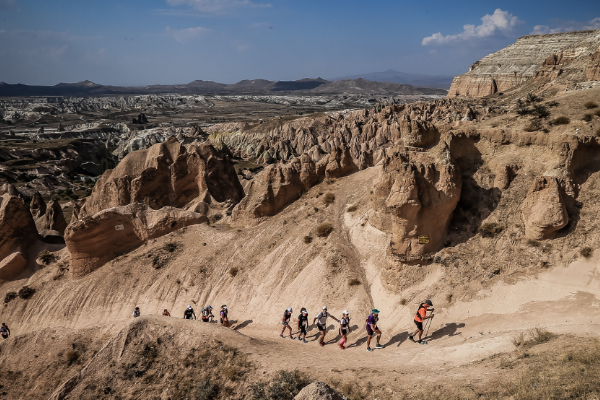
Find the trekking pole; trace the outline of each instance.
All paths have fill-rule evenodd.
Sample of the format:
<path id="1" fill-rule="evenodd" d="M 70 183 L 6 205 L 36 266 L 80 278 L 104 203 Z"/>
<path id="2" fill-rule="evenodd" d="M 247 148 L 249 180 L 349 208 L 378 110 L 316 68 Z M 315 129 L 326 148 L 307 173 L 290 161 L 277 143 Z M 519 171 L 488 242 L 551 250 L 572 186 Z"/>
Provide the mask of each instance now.
<path id="1" fill-rule="evenodd" d="M 429 329 L 433 318 L 429 318 L 428 324 L 427 327 L 427 331 L 425 337 L 429 336 L 428 335 Z"/>

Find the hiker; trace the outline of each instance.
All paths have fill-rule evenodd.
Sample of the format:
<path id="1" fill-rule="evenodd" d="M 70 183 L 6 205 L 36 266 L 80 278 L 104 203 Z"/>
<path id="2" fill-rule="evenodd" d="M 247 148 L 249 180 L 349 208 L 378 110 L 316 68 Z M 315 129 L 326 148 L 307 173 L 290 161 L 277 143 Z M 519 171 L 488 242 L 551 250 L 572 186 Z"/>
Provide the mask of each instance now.
<path id="1" fill-rule="evenodd" d="M 192 307 L 191 306 L 189 304 L 184 312 L 184 319 L 196 319 L 196 316 Z"/>
<path id="2" fill-rule="evenodd" d="M 433 318 L 435 314 L 425 315 L 429 311 L 433 312 L 434 310 L 432 307 L 433 305 L 431 300 L 427 300 L 420 304 L 414 319 L 417 329 L 413 334 L 409 336 L 409 340 L 413 341 L 413 342 L 421 344 L 426 343 L 422 340 L 423 328 L 423 320 Z M 414 336 L 418 333 L 419 335 L 418 341 L 414 341 Z"/>
<path id="3" fill-rule="evenodd" d="M 209 304 L 208 306 L 202 309 L 201 312 L 201 318 L 203 322 L 213 322 L 214 315 L 212 313 L 212 308 Z"/>
<path id="4" fill-rule="evenodd" d="M 133 315 L 133 318 L 136 318 L 141 316 L 139 307 L 135 307 L 134 311 L 132 315 Z"/>
<path id="5" fill-rule="evenodd" d="M 381 332 L 377 326 L 379 310 L 376 309 L 372 309 L 372 313 L 368 317 L 366 321 L 367 323 L 366 328 L 368 336 L 367 341 L 367 351 L 371 352 L 373 350 L 370 346 L 371 340 L 374 333 L 377 335 L 376 341 L 377 341 L 375 348 L 380 349 L 384 348 L 384 346 L 380 344 Z"/>
<path id="6" fill-rule="evenodd" d="M 164 316 L 168 316 L 170 317 L 171 315 L 167 309 L 164 309 L 163 313 L 161 314 Z"/>
<path id="7" fill-rule="evenodd" d="M 220 319 L 221 325 L 225 327 L 229 327 L 228 312 L 227 306 L 225 305 L 223 305 L 220 312 Z"/>
<path id="8" fill-rule="evenodd" d="M 343 345 L 347 342 L 347 334 L 351 332 L 349 312 L 346 309 L 343 313 L 343 317 L 340 321 L 340 326 L 339 330 L 342 337 L 341 341 L 337 343 L 341 349 L 344 350 L 348 347 Z"/>
<path id="9" fill-rule="evenodd" d="M 2 324 L 0 327 L 0 335 L 1 335 L 3 339 L 7 339 L 10 335 L 10 330 L 6 323 L 2 323 Z"/>
<path id="10" fill-rule="evenodd" d="M 298 339 L 299 341 L 303 341 L 303 343 L 307 343 L 306 338 L 308 323 L 308 315 L 307 310 L 303 307 L 299 316 L 298 317 L 298 328 L 299 332 Z"/>
<path id="11" fill-rule="evenodd" d="M 317 326 L 319 331 L 322 333 L 319 339 L 319 343 L 322 348 L 325 344 L 324 341 L 327 329 L 327 319 L 329 316 L 338 322 L 340 322 L 334 315 L 328 314 L 326 306 L 324 306 L 323 311 L 318 314 L 313 320 L 313 324 L 318 320 Z"/>
<path id="12" fill-rule="evenodd" d="M 283 333 L 285 332 L 286 328 L 289 329 L 290 340 L 295 338 L 292 335 L 292 329 L 289 324 L 290 318 L 291 320 L 292 311 L 293 311 L 291 307 L 284 311 L 282 322 L 283 327 L 279 337 L 283 338 L 284 337 Z"/>

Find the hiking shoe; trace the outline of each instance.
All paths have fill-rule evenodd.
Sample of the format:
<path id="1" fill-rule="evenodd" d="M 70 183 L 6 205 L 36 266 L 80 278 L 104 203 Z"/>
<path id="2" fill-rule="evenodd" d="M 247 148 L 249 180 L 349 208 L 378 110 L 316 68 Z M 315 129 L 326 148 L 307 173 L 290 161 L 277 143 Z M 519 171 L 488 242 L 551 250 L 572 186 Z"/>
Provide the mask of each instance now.
<path id="1" fill-rule="evenodd" d="M 295 338 L 292 336 L 290 336 L 290 339 L 294 340 Z"/>
<path id="2" fill-rule="evenodd" d="M 410 341 L 415 342 L 415 341 L 412 335 L 408 337 Z"/>
<path id="3" fill-rule="evenodd" d="M 338 346 L 342 349 L 344 349 L 344 346 L 340 343 L 338 343 Z"/>
<path id="4" fill-rule="evenodd" d="M 278 335 L 282 338 L 284 338 L 284 336 L 282 334 Z"/>
<path id="5" fill-rule="evenodd" d="M 322 348 L 325 344 L 323 342 L 319 342 L 319 343 Z"/>
<path id="6" fill-rule="evenodd" d="M 297 341 L 302 341 L 302 339 L 299 335 L 297 339 L 299 340 Z"/>
<path id="7" fill-rule="evenodd" d="M 382 349 L 386 347 L 383 345 L 377 344 L 375 347 L 375 348 L 380 349 Z"/>
<path id="8" fill-rule="evenodd" d="M 304 342 L 305 344 L 309 342 L 305 341 L 307 340 L 303 340 L 303 344 Z"/>
<path id="9" fill-rule="evenodd" d="M 373 350 L 369 347 L 367 347 L 367 351 L 372 352 Z"/>

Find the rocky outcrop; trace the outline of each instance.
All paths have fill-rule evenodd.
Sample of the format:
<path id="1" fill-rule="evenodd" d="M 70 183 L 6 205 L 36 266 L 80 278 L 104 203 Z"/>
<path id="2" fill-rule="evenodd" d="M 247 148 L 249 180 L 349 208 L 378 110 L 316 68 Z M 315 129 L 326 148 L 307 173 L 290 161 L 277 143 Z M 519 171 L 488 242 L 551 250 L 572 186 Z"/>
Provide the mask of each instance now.
<path id="1" fill-rule="evenodd" d="M 588 63 L 587 63 L 585 72 L 587 81 L 600 81 L 600 48 L 589 57 Z"/>
<path id="2" fill-rule="evenodd" d="M 572 75 L 568 78 L 578 82 L 586 79 L 582 72 L 588 59 L 588 54 L 596 49 L 600 41 L 599 36 L 599 31 L 580 31 L 543 35 L 532 35 L 520 37 L 514 44 L 487 56 L 473 64 L 468 72 L 455 78 L 448 93 L 448 97 L 464 96 L 481 97 L 508 90 L 531 79 L 547 78 L 552 80 L 565 75 Z"/>
<path id="3" fill-rule="evenodd" d="M 493 186 L 501 190 L 506 190 L 509 186 L 515 176 L 516 172 L 520 168 L 516 165 L 509 165 L 503 164 L 496 167 L 495 176 Z"/>
<path id="4" fill-rule="evenodd" d="M 0 280 L 12 280 L 17 278 L 26 267 L 27 261 L 20 252 L 16 252 L 9 255 L 0 261 Z"/>
<path id="5" fill-rule="evenodd" d="M 52 201 L 44 214 L 35 219 L 37 230 L 43 236 L 53 235 L 56 236 L 63 236 L 67 225 L 62 208 L 58 201 L 52 199 Z"/>
<path id="6" fill-rule="evenodd" d="M 187 147 L 180 143 L 172 136 L 166 142 L 157 144 L 148 149 L 128 154 L 113 170 L 107 170 L 97 182 L 91 194 L 79 208 L 76 215 L 79 219 L 93 215 L 107 208 L 122 206 L 134 203 L 143 203 L 155 210 L 166 206 L 183 207 L 192 203 L 198 199 L 209 203 L 213 201 L 226 204 L 232 209 L 244 196 L 244 191 L 238 179 L 230 158 L 208 143 L 192 144 Z"/>
<path id="7" fill-rule="evenodd" d="M 14 253 L 27 254 L 27 250 L 39 240 L 39 236 L 33 219 L 29 210 L 25 204 L 23 199 L 5 193 L 0 199 L 0 261 L 10 256 Z M 14 260 L 7 269 L 14 270 Z M 18 266 L 23 263 L 17 263 Z"/>
<path id="8" fill-rule="evenodd" d="M 326 384 L 322 382 L 315 382 L 303 388 L 294 398 L 294 400 L 341 400 L 344 398 L 337 394 L 331 387 Z"/>
<path id="9" fill-rule="evenodd" d="M 143 204 L 137 203 L 125 206 L 111 208 L 72 223 L 67 228 L 65 234 L 65 240 L 71 256 L 71 265 L 74 276 L 82 276 L 92 272 L 119 255 L 123 254 L 136 248 L 148 240 L 170 233 L 183 227 L 208 222 L 208 218 L 204 215 L 171 207 L 164 207 L 156 211 Z"/>
<path id="10" fill-rule="evenodd" d="M 47 207 L 45 202 L 43 198 L 40 193 L 36 191 L 32 197 L 32 199 L 30 205 L 30 211 L 34 220 L 40 217 L 46 213 Z"/>
<path id="11" fill-rule="evenodd" d="M 460 197 L 462 181 L 457 167 L 448 161 L 436 161 L 430 153 L 395 151 L 383 159 L 382 170 L 378 179 L 375 183 L 375 208 L 384 213 L 391 215 L 393 236 L 389 249 L 390 253 L 403 261 L 420 260 L 439 250 L 443 245 L 449 221 Z"/>
<path id="12" fill-rule="evenodd" d="M 341 148 L 335 148 L 328 157 L 322 159 L 317 165 L 317 169 L 324 172 L 326 178 L 338 178 L 349 174 L 359 170 L 352 157 L 348 148 L 343 147 Z"/>
<path id="13" fill-rule="evenodd" d="M 561 229 L 567 225 L 569 220 L 563 195 L 559 183 L 556 178 L 550 177 L 540 177 L 535 180 L 526 197 L 522 205 L 522 215 L 525 225 L 525 234 L 528 239 L 536 240 L 551 239 L 555 237 L 557 231 Z"/>

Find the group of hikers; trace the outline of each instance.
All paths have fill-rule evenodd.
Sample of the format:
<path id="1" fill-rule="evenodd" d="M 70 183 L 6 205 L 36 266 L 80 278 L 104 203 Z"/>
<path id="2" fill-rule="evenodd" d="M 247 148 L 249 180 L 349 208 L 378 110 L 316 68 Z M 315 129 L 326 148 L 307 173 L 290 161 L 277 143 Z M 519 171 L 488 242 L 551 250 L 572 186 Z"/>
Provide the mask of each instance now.
<path id="1" fill-rule="evenodd" d="M 325 338 L 327 331 L 327 319 L 330 317 L 339 323 L 339 333 L 342 339 L 338 342 L 338 346 L 343 350 L 347 348 L 346 344 L 348 340 L 347 336 L 351 331 L 350 323 L 351 319 L 348 311 L 344 309 L 341 320 L 329 313 L 325 305 L 320 313 L 312 320 L 312 325 L 316 324 L 320 333 L 318 341 L 322 348 L 325 344 Z M 409 337 L 412 342 L 424 344 L 422 337 L 424 331 L 423 326 L 424 320 L 434 318 L 432 300 L 427 300 L 421 303 L 414 317 L 414 322 L 417 328 Z M 371 341 L 374 335 L 376 336 L 376 349 L 381 349 L 386 347 L 380 343 L 382 332 L 378 327 L 379 315 L 380 311 L 374 308 L 366 319 L 367 343 L 367 351 L 372 352 Z M 307 343 L 306 338 L 309 322 L 307 309 L 303 307 L 300 312 L 297 319 L 298 340 Z M 284 333 L 288 330 L 290 339 L 295 339 L 290 323 L 292 316 L 293 309 L 290 307 L 285 310 L 283 316 L 280 337 L 284 339 Z M 212 313 L 212 307 L 209 305 L 201 310 L 201 318 L 203 322 L 213 322 L 214 316 Z M 220 324 L 225 327 L 229 327 L 228 310 L 226 305 L 222 305 L 220 312 Z M 192 307 L 188 305 L 183 314 L 184 319 L 197 320 L 196 315 Z M 135 307 L 133 314 L 134 318 L 141 316 L 139 307 Z M 168 310 L 164 309 L 162 316 L 171 316 Z M 418 333 L 418 340 L 415 339 Z"/>
<path id="2" fill-rule="evenodd" d="M 201 310 L 201 320 L 204 322 L 214 322 L 214 316 L 212 312 L 213 308 L 209 305 Z M 230 322 L 228 318 L 228 310 L 226 305 L 222 305 L 220 312 L 220 324 L 225 327 L 230 327 Z M 197 318 L 194 310 L 192 306 L 188 305 L 185 310 L 183 314 L 184 319 L 196 320 Z M 140 308 L 136 306 L 132 314 L 133 318 L 140 317 L 141 315 Z M 168 309 L 164 309 L 162 315 L 165 316 L 172 317 Z"/>

